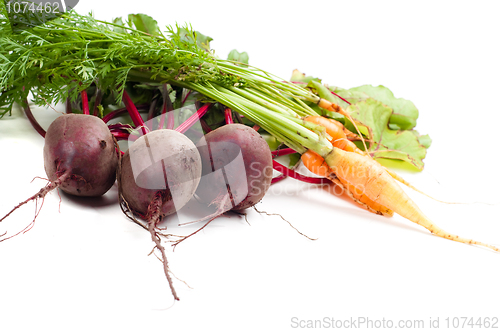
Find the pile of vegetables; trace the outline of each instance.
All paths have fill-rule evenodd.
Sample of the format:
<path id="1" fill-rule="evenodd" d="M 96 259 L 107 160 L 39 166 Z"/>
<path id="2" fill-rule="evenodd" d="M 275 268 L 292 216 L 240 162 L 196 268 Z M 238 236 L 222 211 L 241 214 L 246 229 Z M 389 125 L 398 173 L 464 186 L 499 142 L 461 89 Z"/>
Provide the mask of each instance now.
<path id="1" fill-rule="evenodd" d="M 428 135 L 420 135 L 415 129 L 418 111 L 411 101 L 395 97 L 386 87 L 363 86 L 347 89 L 327 85 L 319 79 L 294 71 L 289 82 L 248 64 L 248 55 L 234 51 L 225 59 L 218 58 L 209 47 L 210 38 L 186 26 L 168 27 L 164 34 L 153 19 L 143 14 L 130 15 L 126 21 L 105 22 L 71 12 L 57 19 L 17 32 L 14 26 L 3 24 L 0 33 L 0 110 L 2 116 L 7 116 L 15 103 L 22 105 L 33 127 L 45 138 L 44 161 L 49 183 L 37 193 L 15 207 L 0 222 L 25 203 L 44 198 L 49 191 L 58 188 L 76 196 L 99 196 L 107 192 L 117 179 L 122 210 L 133 220 L 149 231 L 163 262 L 164 270 L 174 297 L 178 299 L 171 278 L 162 239 L 165 235 L 158 225 L 162 219 L 179 211 L 192 199 L 214 210 L 198 221 L 204 221 L 202 228 L 227 211 L 241 212 L 259 202 L 271 185 L 287 177 L 315 184 L 334 183 L 363 208 L 380 215 L 392 216 L 394 212 L 424 227 L 435 235 L 463 243 L 479 245 L 498 251 L 494 246 L 448 233 L 429 220 L 396 182 L 408 183 L 374 159 L 381 158 L 401 160 L 421 170 L 430 139 Z M 29 107 L 28 98 L 40 106 L 66 103 L 66 113 L 54 121 L 46 132 L 37 122 Z M 294 165 L 300 161 L 310 171 L 307 175 L 296 172 Z M 290 165 L 281 164 L 274 158 L 291 154 Z M 117 141 L 129 140 L 128 149 L 123 152 Z M 0 242 L 15 235 L 3 234 Z M 273 178 L 273 169 L 283 174 Z M 173 242 L 178 244 L 195 233 Z"/>

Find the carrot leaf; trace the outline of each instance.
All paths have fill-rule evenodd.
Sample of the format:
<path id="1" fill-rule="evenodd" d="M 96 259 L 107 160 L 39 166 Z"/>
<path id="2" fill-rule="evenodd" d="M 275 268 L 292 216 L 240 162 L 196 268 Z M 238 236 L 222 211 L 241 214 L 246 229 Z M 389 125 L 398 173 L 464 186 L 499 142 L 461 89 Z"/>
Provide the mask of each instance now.
<path id="1" fill-rule="evenodd" d="M 423 160 L 426 155 L 426 150 L 430 145 L 431 141 L 429 135 L 420 135 L 416 130 L 394 130 L 389 127 L 389 121 L 393 113 L 392 109 L 380 101 L 370 98 L 351 104 L 346 110 L 351 113 L 352 117 L 361 123 L 367 136 L 369 140 L 369 145 L 368 149 L 371 155 L 375 158 L 384 158 L 400 160 L 410 163 L 418 169 L 422 170 L 424 165 Z"/>
<path id="2" fill-rule="evenodd" d="M 133 26 L 139 31 L 141 31 L 153 36 L 160 36 L 160 30 L 157 21 L 151 17 L 147 15 L 143 14 L 129 14 L 128 17 L 129 21 L 129 25 Z M 122 22 L 115 22 L 119 24 Z"/>
<path id="3" fill-rule="evenodd" d="M 370 97 L 383 103 L 392 109 L 392 113 L 389 122 L 389 126 L 393 129 L 409 130 L 414 128 L 419 114 L 417 108 L 411 101 L 401 98 L 396 98 L 390 90 L 384 86 L 380 85 L 375 87 L 371 85 L 364 85 L 346 90 L 338 88 L 334 88 L 332 91 L 345 98 L 352 103 L 355 103 L 359 101 L 365 100 Z"/>
<path id="4" fill-rule="evenodd" d="M 227 60 L 234 61 L 238 62 L 238 65 L 248 65 L 249 63 L 249 56 L 247 52 L 239 52 L 235 49 L 234 49 L 229 52 Z"/>

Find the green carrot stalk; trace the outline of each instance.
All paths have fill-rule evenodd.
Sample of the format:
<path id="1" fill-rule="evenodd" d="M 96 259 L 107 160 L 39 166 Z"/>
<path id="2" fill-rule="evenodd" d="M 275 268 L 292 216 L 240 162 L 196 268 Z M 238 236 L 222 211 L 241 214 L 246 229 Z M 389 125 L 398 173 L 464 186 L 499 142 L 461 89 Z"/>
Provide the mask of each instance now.
<path id="1" fill-rule="evenodd" d="M 310 149 L 324 157 L 333 149 L 323 130 L 304 123 L 301 119 L 305 116 L 317 114 L 307 103 L 320 103 L 321 98 L 303 87 L 286 81 L 270 73 L 251 66 L 243 67 L 232 61 L 220 59 L 197 43 L 194 31 L 189 27 L 167 27 L 168 39 L 161 31 L 154 35 L 123 26 L 70 12 L 57 19 L 18 34 L 0 34 L 0 109 L 7 113 L 14 102 L 22 101 L 32 92 L 35 101 L 41 105 L 49 102 L 54 104 L 64 100 L 69 96 L 71 100 L 76 100 L 79 92 L 93 84 L 105 94 L 111 92 L 115 95 L 117 104 L 124 102 L 131 116 L 135 126 L 142 126 L 143 121 L 125 90 L 127 82 L 170 84 L 196 91 L 210 99 L 210 103 L 218 102 L 247 118 L 299 153 Z M 26 86 L 26 91 L 20 90 L 21 86 Z"/>

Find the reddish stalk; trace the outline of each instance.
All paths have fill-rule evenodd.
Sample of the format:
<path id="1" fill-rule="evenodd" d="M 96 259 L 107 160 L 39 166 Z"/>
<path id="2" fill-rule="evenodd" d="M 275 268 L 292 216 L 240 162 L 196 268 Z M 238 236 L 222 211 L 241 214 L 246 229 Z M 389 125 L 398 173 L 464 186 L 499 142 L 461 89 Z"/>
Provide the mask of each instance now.
<path id="1" fill-rule="evenodd" d="M 279 182 L 285 179 L 286 177 L 287 179 L 287 176 L 283 174 L 282 174 L 278 176 L 273 178 L 271 182 L 271 184 L 274 184 Z"/>
<path id="2" fill-rule="evenodd" d="M 166 105 L 164 102 L 162 109 L 160 120 L 158 128 L 160 129 L 164 127 L 165 119 L 165 118 L 167 115 L 167 110 Z"/>
<path id="3" fill-rule="evenodd" d="M 101 103 L 102 99 L 102 93 L 100 89 L 97 89 L 96 91 L 96 95 L 93 110 L 93 114 L 94 116 L 98 116 L 99 111 L 98 107 Z"/>
<path id="4" fill-rule="evenodd" d="M 164 127 L 165 117 L 167 118 L 167 125 L 166 129 L 173 129 L 175 125 L 175 121 L 172 102 L 169 96 L 168 92 L 168 88 L 166 84 L 164 84 L 163 87 L 163 97 L 164 101 L 162 111 L 162 115 L 160 119 L 159 129 Z"/>
<path id="5" fill-rule="evenodd" d="M 112 131 L 118 131 L 125 132 L 129 133 L 131 129 L 132 131 L 133 129 L 133 127 L 127 124 L 123 124 L 120 123 L 116 124 L 108 125 L 109 130 Z"/>
<path id="6" fill-rule="evenodd" d="M 273 168 L 278 171 L 282 173 L 282 174 L 303 182 L 315 184 L 321 184 L 330 183 L 331 181 L 326 178 L 309 177 L 298 173 L 273 160 Z"/>
<path id="7" fill-rule="evenodd" d="M 351 103 L 339 95 L 332 91 L 331 92 L 331 93 L 345 102 L 349 105 L 351 105 Z"/>
<path id="8" fill-rule="evenodd" d="M 86 90 L 84 90 L 81 92 L 82 104 L 82 108 L 83 114 L 90 115 L 89 104 L 88 100 L 88 96 Z"/>
<path id="9" fill-rule="evenodd" d="M 67 98 L 66 101 L 65 106 L 65 110 L 67 114 L 73 113 L 72 112 L 72 106 L 70 98 Z"/>
<path id="10" fill-rule="evenodd" d="M 44 138 L 45 138 L 46 131 L 42 128 L 35 118 L 30 108 L 27 100 L 24 101 L 26 105 L 24 109 L 26 115 L 31 124 L 36 131 Z"/>
<path id="11" fill-rule="evenodd" d="M 114 118 L 123 114 L 127 112 L 127 108 L 125 107 L 113 111 L 104 116 L 102 119 L 105 123 L 107 123 Z M 147 104 L 140 104 L 142 105 L 138 105 L 137 107 L 138 111 L 139 109 L 143 110 L 148 108 L 150 106 Z"/>
<path id="12" fill-rule="evenodd" d="M 271 152 L 273 157 L 277 157 L 291 154 L 296 153 L 296 151 L 290 148 L 286 148 L 277 150 Z"/>
<path id="13" fill-rule="evenodd" d="M 210 132 L 213 130 L 208 125 L 204 119 L 200 119 L 200 123 L 204 132 L 205 132 L 205 134 Z"/>
<path id="14" fill-rule="evenodd" d="M 260 126 L 258 125 L 254 125 L 253 128 L 256 132 L 257 131 L 260 129 Z"/>
<path id="15" fill-rule="evenodd" d="M 145 126 L 144 121 L 142 118 L 135 105 L 126 91 L 124 91 L 123 94 L 123 99 L 122 99 L 125 104 L 127 110 L 135 126 L 141 128 L 143 134 L 146 135 L 148 131 L 147 127 Z"/>
<path id="16" fill-rule="evenodd" d="M 208 110 L 212 105 L 211 103 L 206 103 L 195 113 L 191 116 L 183 123 L 176 128 L 175 130 L 181 133 L 185 133 L 193 124 L 204 116 Z"/>
<path id="17" fill-rule="evenodd" d="M 225 116 L 225 120 L 226 124 L 232 124 L 234 123 L 232 115 L 232 110 L 230 108 L 226 108 L 224 112 Z"/>
<path id="18" fill-rule="evenodd" d="M 111 131 L 112 135 L 116 138 L 117 141 L 126 140 L 129 138 L 130 134 L 128 133 L 121 132 L 117 131 Z"/>
<path id="19" fill-rule="evenodd" d="M 103 117 L 102 120 L 106 123 L 110 121 L 112 119 L 127 112 L 127 109 L 125 108 L 122 108 L 112 111 Z"/>
<path id="20" fill-rule="evenodd" d="M 158 99 L 156 98 L 154 98 L 150 106 L 147 119 L 148 119 L 148 121 L 153 119 L 156 107 L 156 106 Z"/>
<path id="21" fill-rule="evenodd" d="M 181 105 L 184 105 L 191 93 L 191 90 L 189 90 L 186 94 L 186 95 L 182 101 Z"/>
<path id="22" fill-rule="evenodd" d="M 173 110 L 167 113 L 167 124 L 166 128 L 169 129 L 174 129 L 175 125 L 175 118 Z"/>

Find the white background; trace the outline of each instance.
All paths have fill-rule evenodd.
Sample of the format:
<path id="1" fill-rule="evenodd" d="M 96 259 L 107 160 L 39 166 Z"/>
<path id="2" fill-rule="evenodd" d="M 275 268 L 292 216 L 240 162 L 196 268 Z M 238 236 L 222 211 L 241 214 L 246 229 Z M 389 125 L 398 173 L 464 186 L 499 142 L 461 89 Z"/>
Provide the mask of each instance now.
<path id="1" fill-rule="evenodd" d="M 172 272 L 191 286 L 192 290 L 176 279 L 175 284 L 181 300 L 174 304 L 158 259 L 148 255 L 153 246 L 149 234 L 124 217 L 116 203 L 116 187 L 99 199 L 80 199 L 54 193 L 48 195 L 34 228 L 24 235 L 0 243 L 0 330 L 5 331 L 294 331 L 293 317 L 300 321 L 365 317 L 372 320 L 423 320 L 427 328 L 430 318 L 439 319 L 443 331 L 447 317 L 500 317 L 500 255 L 487 250 L 441 239 L 400 217 L 386 218 L 367 213 L 345 198 L 340 198 L 323 189 L 289 180 L 273 186 L 258 208 L 271 213 L 279 213 L 297 228 L 318 241 L 311 241 L 301 236 L 277 216 L 263 216 L 249 210 L 248 224 L 240 216 L 220 217 L 203 232 L 181 244 L 169 257 Z M 423 172 L 415 172 L 394 163 L 395 170 L 420 189 L 442 200 L 469 203 L 458 205 L 440 203 L 407 189 L 429 217 L 448 231 L 500 246 L 500 220 L 497 129 L 500 121 L 499 93 L 500 89 L 499 7 L 495 1 L 462 2 L 338 1 L 143 1 L 130 2 L 82 0 L 77 8 L 80 13 L 92 11 L 102 20 L 138 12 L 152 15 L 163 25 L 190 22 L 196 30 L 215 38 L 211 45 L 222 58 L 233 48 L 250 53 L 250 63 L 287 79 L 295 68 L 331 84 L 347 88 L 367 84 L 388 86 L 396 96 L 412 100 L 420 110 L 417 129 L 433 138 Z M 0 120 L 0 215 L 39 190 L 46 182 L 33 177 L 45 176 L 42 156 L 43 140 L 31 127 L 22 112 L 16 109 L 11 116 Z M 0 233 L 20 229 L 32 220 L 35 204 L 28 204 L 0 224 Z M 37 109 L 35 115 L 45 128 L 58 114 L 50 109 Z M 194 231 L 198 225 L 183 230 L 170 222 L 169 229 L 174 233 Z"/>

